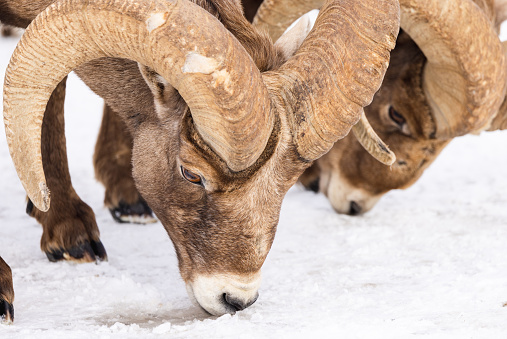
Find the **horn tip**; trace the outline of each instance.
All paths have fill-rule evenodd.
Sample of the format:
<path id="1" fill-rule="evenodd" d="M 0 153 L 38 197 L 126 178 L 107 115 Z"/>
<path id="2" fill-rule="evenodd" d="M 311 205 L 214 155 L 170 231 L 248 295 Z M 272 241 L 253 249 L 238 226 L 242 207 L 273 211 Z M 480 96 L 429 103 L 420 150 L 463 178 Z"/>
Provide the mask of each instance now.
<path id="1" fill-rule="evenodd" d="M 391 166 L 396 160 L 396 155 L 390 150 L 386 144 L 384 144 L 379 138 L 378 143 L 379 148 L 383 151 L 383 156 L 377 158 L 379 161 L 388 166 Z"/>
<path id="2" fill-rule="evenodd" d="M 387 156 L 385 161 L 381 161 L 386 165 L 389 166 L 393 165 L 396 160 L 396 156 L 391 150 Z"/>

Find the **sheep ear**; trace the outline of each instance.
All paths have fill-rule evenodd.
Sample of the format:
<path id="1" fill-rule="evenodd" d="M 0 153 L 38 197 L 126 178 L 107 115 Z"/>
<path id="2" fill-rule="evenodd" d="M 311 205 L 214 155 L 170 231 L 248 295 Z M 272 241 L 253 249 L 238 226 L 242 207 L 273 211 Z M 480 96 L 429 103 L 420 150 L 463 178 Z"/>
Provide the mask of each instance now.
<path id="1" fill-rule="evenodd" d="M 169 114 L 173 113 L 177 108 L 176 104 L 179 100 L 180 97 L 176 89 L 159 74 L 149 67 L 138 63 L 140 72 L 147 84 L 153 94 L 156 113 L 160 120 L 165 120 Z"/>
<path id="2" fill-rule="evenodd" d="M 276 41 L 275 46 L 281 51 L 285 62 L 292 56 L 293 56 L 298 49 L 306 38 L 311 30 L 313 26 L 312 22 L 308 13 L 303 15 L 293 27 L 289 29 Z"/>

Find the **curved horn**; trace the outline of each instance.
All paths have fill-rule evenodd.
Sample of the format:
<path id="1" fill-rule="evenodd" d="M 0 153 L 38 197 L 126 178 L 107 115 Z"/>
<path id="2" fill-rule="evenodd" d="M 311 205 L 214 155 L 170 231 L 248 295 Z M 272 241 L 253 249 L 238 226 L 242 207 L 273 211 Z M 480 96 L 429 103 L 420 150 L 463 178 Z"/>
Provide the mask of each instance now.
<path id="1" fill-rule="evenodd" d="M 71 70 L 84 63 L 100 57 L 115 57 L 131 59 L 152 68 L 176 88 L 188 104 L 197 127 L 203 138 L 227 163 L 232 170 L 241 170 L 252 164 L 262 152 L 271 132 L 273 122 L 271 102 L 258 70 L 246 52 L 237 41 L 216 19 L 199 7 L 185 0 L 172 1 L 94 0 L 70 1 L 57 1 L 37 17 L 26 31 L 16 49 L 6 72 L 4 88 L 4 119 L 9 149 L 19 176 L 29 197 L 40 210 L 47 211 L 49 207 L 49 192 L 47 188 L 41 158 L 41 127 L 46 104 L 54 88 Z M 249 87 L 240 89 L 236 84 L 242 84 Z"/>
<path id="2" fill-rule="evenodd" d="M 268 32 L 273 41 L 277 40 L 293 22 L 304 14 L 314 9 L 317 9 L 321 7 L 324 0 L 265 0 L 259 7 L 252 23 L 257 27 L 264 29 Z"/>
<path id="3" fill-rule="evenodd" d="M 380 138 L 375 132 L 363 112 L 361 116 L 360 120 L 352 129 L 355 136 L 360 143 L 363 147 L 369 153 L 376 159 L 382 163 L 389 166 L 393 164 L 396 159 L 396 156 Z"/>
<path id="4" fill-rule="evenodd" d="M 492 24 L 485 14 L 474 2 L 469 0 L 453 1 L 429 0 L 400 0 L 401 12 L 401 26 L 409 34 L 426 56 L 427 62 L 423 72 L 423 88 L 437 126 L 435 137 L 446 139 L 487 128 L 503 100 L 505 93 L 506 65 L 502 47 Z"/>
<path id="5" fill-rule="evenodd" d="M 268 31 L 272 39 L 278 43 L 278 38 L 284 33 L 288 26 L 297 19 L 300 15 L 321 7 L 324 0 L 299 1 L 279 0 L 266 0 L 261 5 L 254 19 L 254 24 Z M 395 155 L 384 142 L 380 139 L 371 126 L 363 112 L 360 119 L 353 129 L 354 134 L 362 146 L 374 157 L 379 161 L 387 165 L 391 165 L 395 160 Z"/>
<path id="6" fill-rule="evenodd" d="M 280 94 L 278 98 L 287 109 L 293 135 L 299 153 L 305 160 L 316 160 L 329 150 L 335 142 L 348 134 L 352 126 L 357 123 L 363 112 L 363 107 L 368 105 L 381 85 L 390 57 L 390 50 L 394 47 L 399 28 L 399 6 L 396 0 L 374 2 L 366 0 L 351 0 L 331 1 L 327 0 L 321 10 L 313 29 L 294 56 L 290 59 L 276 72 L 265 74 L 266 82 L 278 88 Z"/>

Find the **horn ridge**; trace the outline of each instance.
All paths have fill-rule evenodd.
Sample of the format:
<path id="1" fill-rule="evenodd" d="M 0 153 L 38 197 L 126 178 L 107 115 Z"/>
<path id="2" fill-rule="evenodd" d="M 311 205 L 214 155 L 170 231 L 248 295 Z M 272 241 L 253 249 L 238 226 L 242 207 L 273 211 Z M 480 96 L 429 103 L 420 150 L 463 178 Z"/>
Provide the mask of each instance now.
<path id="1" fill-rule="evenodd" d="M 382 163 L 389 166 L 395 162 L 396 158 L 395 154 L 391 151 L 387 145 L 380 139 L 371 126 L 363 111 L 360 121 L 355 125 L 352 128 L 354 134 L 357 139 L 366 151 L 367 151 L 376 159 Z"/>
<path id="2" fill-rule="evenodd" d="M 34 20 L 21 39 L 11 59 L 6 74 L 4 89 L 4 118 L 9 149 L 19 176 L 29 197 L 37 208 L 45 212 L 49 207 L 49 197 L 42 188 L 46 185 L 41 156 L 41 127 L 46 104 L 54 88 L 71 70 L 88 61 L 103 57 L 113 57 L 131 59 L 152 68 L 177 89 L 190 107 L 196 127 L 203 138 L 233 171 L 239 171 L 253 164 L 263 151 L 271 133 L 274 121 L 270 98 L 259 71 L 242 46 L 223 26 L 219 21 L 201 8 L 187 0 L 142 2 L 131 0 L 112 0 L 107 2 L 96 0 L 64 0 L 52 4 Z M 251 86 L 247 90 L 236 84 L 245 84 L 251 82 Z"/>
<path id="3" fill-rule="evenodd" d="M 371 103 L 374 95 L 380 86 L 387 68 L 391 50 L 394 46 L 399 27 L 399 9 L 397 1 L 382 1 L 373 3 L 366 0 L 331 1 L 327 0 L 321 10 L 313 29 L 294 56 L 290 59 L 275 74 L 284 84 L 280 90 L 286 93 L 281 97 L 289 111 L 289 119 L 293 136 L 299 153 L 305 160 L 315 160 L 327 152 L 336 141 L 347 135 L 351 128 L 361 117 L 363 107 Z"/>
<path id="4" fill-rule="evenodd" d="M 446 139 L 482 130 L 488 126 L 501 104 L 504 97 L 506 86 L 505 80 L 507 76 L 505 58 L 502 47 L 492 23 L 485 12 L 471 0 L 453 1 L 423 0 L 401 0 L 401 26 L 417 44 L 428 60 L 423 71 L 423 88 L 437 126 L 436 138 Z"/>

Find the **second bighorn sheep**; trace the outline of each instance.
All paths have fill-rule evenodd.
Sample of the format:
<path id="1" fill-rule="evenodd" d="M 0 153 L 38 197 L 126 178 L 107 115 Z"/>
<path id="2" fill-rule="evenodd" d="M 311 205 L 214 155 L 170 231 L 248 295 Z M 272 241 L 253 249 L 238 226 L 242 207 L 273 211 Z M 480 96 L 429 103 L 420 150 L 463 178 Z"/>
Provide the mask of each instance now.
<path id="1" fill-rule="evenodd" d="M 405 1 L 400 1 L 402 32 L 391 55 L 391 62 L 381 89 L 376 95 L 371 105 L 365 108 L 365 112 L 381 138 L 386 141 L 397 155 L 397 161 L 389 168 L 367 158 L 354 140 L 346 138 L 315 164 L 320 174 L 320 190 L 325 193 L 336 211 L 353 215 L 364 213 L 371 209 L 382 196 L 391 189 L 407 188 L 417 180 L 453 138 L 467 134 L 502 128 L 501 122 L 506 116 L 506 111 L 499 108 L 505 98 L 507 66 L 504 50 L 498 37 L 499 24 L 505 17 L 496 7 L 499 1 L 458 1 L 447 7 L 443 1 Z"/>
<path id="2" fill-rule="evenodd" d="M 381 88 L 365 111 L 374 129 L 396 154 L 397 160 L 390 168 L 368 157 L 358 142 L 349 136 L 334 145 L 331 151 L 319 159 L 300 179 L 307 188 L 323 191 L 337 212 L 353 215 L 364 213 L 371 209 L 384 193 L 392 189 L 405 188 L 414 183 L 454 137 L 486 130 L 507 129 L 507 105 L 505 98 L 507 67 L 504 50 L 498 37 L 499 25 L 507 16 L 507 3 L 502 0 L 471 0 L 455 1 L 423 0 L 400 0 L 402 30 L 391 54 L 391 61 Z M 283 1 L 266 1 L 261 5 L 255 24 L 266 27 L 273 37 L 279 36 L 288 25 L 301 14 L 321 6 L 322 0 L 304 1 L 286 11 L 288 4 Z"/>
<path id="3" fill-rule="evenodd" d="M 121 118 L 133 139 L 132 163 L 135 186 L 163 224 L 175 246 L 181 273 L 191 297 L 210 314 L 231 313 L 249 306 L 257 299 L 261 267 L 273 241 L 283 197 L 304 170 L 342 138 L 359 119 L 380 85 L 398 32 L 399 10 L 397 1 L 346 0 L 326 2 L 313 29 L 294 55 L 278 64 L 280 54 L 268 39 L 256 32 L 243 17 L 239 2 L 213 1 L 216 14 L 222 21 L 189 1 L 65 0 L 56 2 L 41 13 L 28 28 L 15 51 L 7 70 L 4 91 L 4 118 L 9 148 L 19 176 L 31 200 L 41 214 L 39 220 L 51 217 L 52 210 L 70 209 L 72 226 L 65 229 L 57 222 L 50 223 L 53 231 L 71 239 L 57 255 L 71 257 L 70 249 L 77 247 L 86 261 L 94 255 L 105 256 L 91 210 L 77 196 L 70 183 L 66 161 L 53 168 L 48 160 L 55 152 L 49 152 L 48 135 L 55 132 L 47 126 L 63 125 L 62 108 L 58 106 L 64 93 L 64 77 L 76 67 L 79 75 Z M 64 136 L 57 134 L 54 146 L 65 156 Z M 28 19 L 20 13 L 19 23 Z M 50 209 L 49 189 L 53 192 Z"/>

